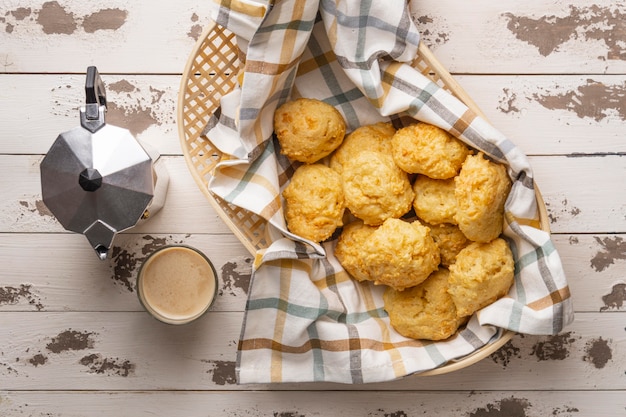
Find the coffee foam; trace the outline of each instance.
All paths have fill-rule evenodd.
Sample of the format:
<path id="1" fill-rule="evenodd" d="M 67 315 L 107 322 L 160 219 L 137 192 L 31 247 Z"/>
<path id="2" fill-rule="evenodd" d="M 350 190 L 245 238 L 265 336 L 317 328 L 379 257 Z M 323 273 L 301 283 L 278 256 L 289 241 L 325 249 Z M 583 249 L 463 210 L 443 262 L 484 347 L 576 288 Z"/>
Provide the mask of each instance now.
<path id="1" fill-rule="evenodd" d="M 192 320 L 202 314 L 210 305 L 214 297 L 216 288 L 216 278 L 213 268 L 203 256 L 192 249 L 184 247 L 169 247 L 159 251 L 149 258 L 142 267 L 138 290 L 141 299 L 147 309 L 158 318 L 178 323 Z"/>

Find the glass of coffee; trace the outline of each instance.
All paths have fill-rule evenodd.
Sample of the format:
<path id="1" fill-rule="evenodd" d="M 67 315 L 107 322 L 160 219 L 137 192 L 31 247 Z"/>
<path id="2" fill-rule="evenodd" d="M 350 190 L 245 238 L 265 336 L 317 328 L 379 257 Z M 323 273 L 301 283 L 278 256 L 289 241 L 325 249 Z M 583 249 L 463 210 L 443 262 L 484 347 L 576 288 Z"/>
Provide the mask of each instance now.
<path id="1" fill-rule="evenodd" d="M 139 299 L 144 308 L 155 318 L 165 323 L 172 324 L 186 324 L 200 317 L 210 308 L 216 295 L 217 289 L 217 275 L 214 267 L 209 259 L 202 253 L 196 249 L 182 245 L 162 247 L 151 254 L 141 266 L 137 279 L 137 291 Z"/>

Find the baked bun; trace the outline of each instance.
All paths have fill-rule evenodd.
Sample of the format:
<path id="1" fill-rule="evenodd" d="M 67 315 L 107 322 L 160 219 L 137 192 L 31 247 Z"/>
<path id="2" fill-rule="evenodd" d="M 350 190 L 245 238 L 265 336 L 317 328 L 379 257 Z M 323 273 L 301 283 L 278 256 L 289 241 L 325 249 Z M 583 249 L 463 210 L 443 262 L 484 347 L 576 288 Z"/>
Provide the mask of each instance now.
<path id="1" fill-rule="evenodd" d="M 362 219 L 366 225 L 379 225 L 389 218 L 399 218 L 410 210 L 415 196 L 408 178 L 408 174 L 396 166 L 391 156 L 377 152 L 367 151 L 362 151 L 344 163 L 342 177 L 346 202 L 346 206 L 355 217 Z"/>
<path id="2" fill-rule="evenodd" d="M 390 123 L 379 122 L 379 123 L 363 126 L 356 129 L 345 137 L 342 143 L 331 156 L 329 166 L 340 173 L 343 171 L 343 164 L 348 160 L 352 158 L 358 153 L 364 150 L 367 150 L 391 155 L 391 139 L 396 130 Z"/>
<path id="3" fill-rule="evenodd" d="M 416 286 L 400 292 L 389 287 L 383 294 L 384 308 L 389 315 L 391 325 L 399 333 L 407 338 L 434 340 L 442 340 L 452 336 L 465 321 L 465 318 L 458 316 L 452 299 L 447 291 L 449 286 L 448 281 L 449 271 L 442 268 L 430 275 L 428 279 Z"/>
<path id="4" fill-rule="evenodd" d="M 465 144 L 441 128 L 425 123 L 416 123 L 398 130 L 392 138 L 392 151 L 394 160 L 399 167 L 409 173 L 423 174 L 435 179 L 447 179 L 456 176 L 470 151 Z"/>
<path id="5" fill-rule="evenodd" d="M 365 225 L 361 220 L 357 220 L 345 225 L 338 239 L 334 252 L 336 257 L 344 268 L 352 277 L 358 281 L 372 280 L 365 264 L 365 259 L 363 249 L 367 241 L 377 227 Z"/>
<path id="6" fill-rule="evenodd" d="M 453 178 L 443 180 L 433 179 L 424 175 L 419 175 L 416 179 L 413 185 L 413 189 L 415 196 L 413 207 L 417 216 L 426 222 L 434 225 L 445 223 L 456 224 L 455 216 L 456 212 L 455 183 Z"/>
<path id="7" fill-rule="evenodd" d="M 398 219 L 388 219 L 371 234 L 363 246 L 364 263 L 372 280 L 378 285 L 382 284 L 387 285 L 397 290 L 402 290 L 420 284 L 433 272 L 437 269 L 440 262 L 439 250 L 430 233 L 430 229 L 418 221 L 410 222 Z"/>
<path id="8" fill-rule="evenodd" d="M 511 187 L 511 181 L 507 174 L 505 166 L 487 160 L 482 152 L 475 155 L 468 156 L 459 174 L 455 179 L 455 196 L 457 203 L 457 211 L 455 217 L 460 229 L 470 240 L 478 242 L 488 242 L 496 238 L 502 233 L 503 225 L 504 205 Z"/>
<path id="9" fill-rule="evenodd" d="M 294 173 L 290 182 L 284 190 L 282 195 L 285 199 L 285 216 L 289 231 L 302 237 L 316 242 L 320 242 L 332 236 L 337 227 L 342 226 L 345 207 L 343 189 L 340 174 L 323 164 L 312 164 L 299 166 Z"/>
<path id="10" fill-rule="evenodd" d="M 456 262 L 450 266 L 449 292 L 455 304 L 458 316 L 468 316 L 480 309 L 492 303 L 501 297 L 507 294 L 514 280 L 514 262 L 512 253 L 506 241 L 500 237 L 488 243 L 473 242 L 458 253 Z"/>
<path id="11" fill-rule="evenodd" d="M 346 125 L 342 115 L 332 106 L 317 99 L 300 98 L 295 100 L 287 102 L 279 107 L 274 114 L 274 131 L 281 147 L 281 153 L 294 160 L 310 164 L 318 161 L 333 152 L 343 141 L 346 129 Z"/>
<path id="12" fill-rule="evenodd" d="M 438 225 L 427 225 L 430 229 L 431 235 L 438 246 L 440 251 L 441 263 L 443 266 L 448 267 L 456 262 L 456 257 L 460 251 L 471 243 L 457 226 L 452 224 L 440 224 Z"/>

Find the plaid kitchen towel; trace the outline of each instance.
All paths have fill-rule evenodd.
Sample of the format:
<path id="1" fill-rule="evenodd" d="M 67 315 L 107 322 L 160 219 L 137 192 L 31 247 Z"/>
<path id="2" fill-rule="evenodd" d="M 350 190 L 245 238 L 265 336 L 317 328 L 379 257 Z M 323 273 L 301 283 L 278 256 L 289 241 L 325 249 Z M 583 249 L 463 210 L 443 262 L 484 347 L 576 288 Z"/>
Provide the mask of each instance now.
<path id="1" fill-rule="evenodd" d="M 504 329 L 531 334 L 555 334 L 574 319 L 571 299 L 560 259 L 548 233 L 539 229 L 539 217 L 531 167 L 525 155 L 503 135 L 450 94 L 410 65 L 418 52 L 419 34 L 412 21 L 409 6 L 402 0 L 285 0 L 279 1 L 225 0 L 212 4 L 212 19 L 235 33 L 246 58 L 239 87 L 222 98 L 220 109 L 210 120 L 206 130 L 207 138 L 226 155 L 216 168 L 208 188 L 231 203 L 264 217 L 274 238 L 270 247 L 257 253 L 238 350 L 237 367 L 238 383 L 329 381 L 344 383 L 364 383 L 390 380 L 431 369 L 471 353 L 497 339 Z M 286 101 L 299 96 L 317 98 L 335 106 L 345 117 L 349 131 L 359 126 L 385 120 L 400 126 L 409 118 L 440 126 L 475 148 L 506 164 L 514 185 L 505 205 L 506 217 L 504 234 L 515 256 L 515 282 L 508 295 L 476 313 L 459 333 L 446 341 L 432 342 L 408 339 L 393 331 L 382 303 L 383 287 L 351 280 L 333 254 L 336 240 L 319 244 L 302 239 L 286 230 L 280 194 L 297 166 L 280 154 L 272 134 L 274 109 Z"/>

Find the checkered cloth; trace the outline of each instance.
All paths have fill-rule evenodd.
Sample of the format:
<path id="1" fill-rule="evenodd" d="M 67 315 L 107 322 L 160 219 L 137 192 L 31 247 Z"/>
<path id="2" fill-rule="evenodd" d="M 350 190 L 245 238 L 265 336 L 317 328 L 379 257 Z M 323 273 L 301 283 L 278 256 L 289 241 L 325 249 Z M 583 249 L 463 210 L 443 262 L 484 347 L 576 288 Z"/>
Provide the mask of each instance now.
<path id="1" fill-rule="evenodd" d="M 225 0 L 212 5 L 212 19 L 235 33 L 246 58 L 242 85 L 223 98 L 220 107 L 207 126 L 206 135 L 226 156 L 217 167 L 209 186 L 213 193 L 268 220 L 268 230 L 273 233 L 272 246 L 257 253 L 238 350 L 237 367 L 238 383 L 328 381 L 344 383 L 363 383 L 390 380 L 438 367 L 452 360 L 461 358 L 498 339 L 505 328 L 527 334 L 555 334 L 574 319 L 571 299 L 561 262 L 548 233 L 539 229 L 537 205 L 531 168 L 525 155 L 505 137 L 461 102 L 409 65 L 418 52 L 419 34 L 411 19 L 407 4 L 402 0 L 285 0 L 274 2 L 246 0 Z M 506 203 L 505 235 L 515 256 L 515 282 L 508 295 L 476 313 L 457 336 L 435 343 L 404 338 L 392 329 L 382 303 L 383 287 L 351 280 L 333 254 L 336 240 L 318 244 L 301 239 L 287 231 L 282 210 L 281 192 L 296 166 L 277 152 L 277 143 L 273 136 L 273 113 L 280 104 L 299 96 L 317 98 L 335 106 L 345 117 L 349 131 L 361 125 L 390 120 L 399 128 L 408 117 L 444 128 L 468 144 L 507 165 L 514 186 Z"/>

